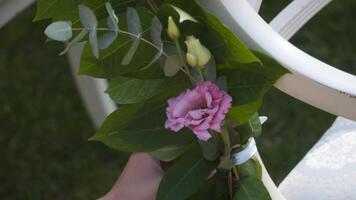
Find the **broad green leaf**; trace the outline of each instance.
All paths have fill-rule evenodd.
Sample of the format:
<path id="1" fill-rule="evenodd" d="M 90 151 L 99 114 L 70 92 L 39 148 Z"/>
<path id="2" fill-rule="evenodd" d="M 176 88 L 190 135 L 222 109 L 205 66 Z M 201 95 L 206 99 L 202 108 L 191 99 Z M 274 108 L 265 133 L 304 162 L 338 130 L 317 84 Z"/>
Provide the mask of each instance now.
<path id="1" fill-rule="evenodd" d="M 89 33 L 89 43 L 91 47 L 92 52 L 95 58 L 98 59 L 99 57 L 99 53 L 98 42 L 97 33 L 96 29 L 92 29 Z"/>
<path id="2" fill-rule="evenodd" d="M 244 178 L 239 181 L 238 184 L 237 190 L 234 197 L 235 200 L 271 200 L 271 198 L 269 194 L 262 181 L 255 177 L 251 177 L 247 178 Z"/>
<path id="3" fill-rule="evenodd" d="M 227 80 L 226 76 L 222 76 L 218 77 L 215 81 L 215 83 L 219 88 L 220 89 L 224 91 L 228 91 Z"/>
<path id="4" fill-rule="evenodd" d="M 258 161 L 252 158 L 251 159 L 244 163 L 238 166 L 238 168 L 239 176 L 245 178 L 252 177 L 252 176 L 257 178 L 260 179 L 262 178 L 262 167 Z"/>
<path id="5" fill-rule="evenodd" d="M 261 62 L 240 40 L 231 30 L 219 21 L 219 19 L 214 16 L 207 13 L 205 13 L 205 16 L 208 21 L 209 25 L 222 37 L 225 39 L 227 47 L 228 47 L 229 54 L 227 59 L 234 62 L 241 63 L 259 63 Z"/>
<path id="6" fill-rule="evenodd" d="M 189 21 L 190 21 L 198 23 L 198 21 L 193 17 L 185 11 L 173 5 L 171 5 L 174 9 L 179 15 L 179 23 L 181 23 L 188 20 Z"/>
<path id="7" fill-rule="evenodd" d="M 88 33 L 88 31 L 86 30 L 82 30 L 73 40 L 68 43 L 66 47 L 59 55 L 63 55 L 68 52 L 68 50 L 83 39 Z"/>
<path id="8" fill-rule="evenodd" d="M 69 21 L 59 21 L 51 24 L 46 28 L 45 33 L 49 38 L 58 41 L 63 41 L 61 42 L 68 41 L 72 36 L 72 23 Z"/>
<path id="9" fill-rule="evenodd" d="M 167 99 L 177 95 L 184 89 L 187 88 L 188 81 L 183 79 L 176 83 L 171 85 L 170 89 L 160 95 L 141 103 L 120 106 L 118 110 L 114 112 L 109 116 L 106 119 L 95 135 L 90 139 L 100 141 L 112 148 L 117 150 L 131 152 L 151 152 L 164 147 L 175 145 L 183 145 L 191 143 L 195 139 L 194 135 L 186 129 L 176 133 L 164 128 L 164 125 L 166 118 Z"/>
<path id="10" fill-rule="evenodd" d="M 140 44 L 140 39 L 142 36 L 142 28 L 140 18 L 138 13 L 136 9 L 131 7 L 127 8 L 127 16 L 126 21 L 127 19 L 127 24 L 128 32 L 134 35 L 131 36 L 131 37 L 133 41 L 131 46 L 129 50 L 123 59 L 121 63 L 123 65 L 129 65 L 131 62 Z"/>
<path id="11" fill-rule="evenodd" d="M 207 181 L 205 183 L 198 191 L 191 196 L 190 196 L 189 200 L 226 200 L 230 198 L 228 193 L 229 187 L 227 184 L 227 178 L 228 180 L 227 173 L 225 172 L 221 172 L 217 171 L 213 177 Z"/>
<path id="12" fill-rule="evenodd" d="M 236 130 L 240 133 L 240 137 L 241 143 L 243 143 L 247 142 L 249 138 L 254 137 L 256 137 L 260 135 L 262 131 L 262 126 L 260 122 L 259 117 L 257 113 L 254 113 L 247 122 L 237 127 Z"/>
<path id="13" fill-rule="evenodd" d="M 244 105 L 235 106 L 229 109 L 228 116 L 236 120 L 238 124 L 243 124 L 249 120 L 249 119 L 257 110 L 262 104 L 262 98 L 258 98 L 257 100 L 251 103 L 243 104 Z"/>
<path id="14" fill-rule="evenodd" d="M 161 161 L 167 162 L 172 161 L 176 159 L 184 153 L 190 146 L 188 145 L 177 145 L 173 146 L 170 146 L 164 147 L 155 151 L 151 152 L 150 151 L 150 155 Z"/>
<path id="15" fill-rule="evenodd" d="M 110 81 L 109 86 L 106 92 L 109 94 L 113 101 L 119 104 L 129 104 L 141 102 L 146 100 L 162 92 L 170 87 L 169 80 L 161 79 L 138 79 L 119 76 L 114 78 Z"/>
<path id="16" fill-rule="evenodd" d="M 97 28 L 98 24 L 98 22 L 94 12 L 88 7 L 84 5 L 79 5 L 78 8 L 79 8 L 79 12 L 80 20 L 83 26 L 89 30 L 95 30 Z"/>
<path id="17" fill-rule="evenodd" d="M 36 21 L 49 18 L 67 15 L 76 9 L 77 3 L 76 5 L 76 1 L 72 0 L 37 0 L 37 10 L 36 15 L 34 19 Z"/>
<path id="18" fill-rule="evenodd" d="M 203 141 L 199 140 L 199 144 L 203 155 L 205 159 L 209 160 L 210 161 L 214 161 L 219 157 L 220 153 L 218 146 L 219 145 L 211 141 Z"/>
<path id="19" fill-rule="evenodd" d="M 162 180 L 160 184 L 157 196 L 157 200 L 184 200 L 186 199 L 199 189 L 199 188 L 206 180 L 208 176 L 216 167 L 216 163 L 205 160 L 202 154 L 198 145 L 194 145 L 191 149 L 184 154 L 179 161 L 167 171 Z"/>

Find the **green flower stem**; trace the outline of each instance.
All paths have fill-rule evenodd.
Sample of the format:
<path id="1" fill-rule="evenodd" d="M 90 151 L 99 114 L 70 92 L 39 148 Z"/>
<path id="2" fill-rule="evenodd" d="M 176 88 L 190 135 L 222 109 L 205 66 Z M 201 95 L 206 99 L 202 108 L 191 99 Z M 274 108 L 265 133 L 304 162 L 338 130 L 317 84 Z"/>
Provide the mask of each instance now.
<path id="1" fill-rule="evenodd" d="M 176 47 L 178 50 L 178 55 L 180 59 L 183 64 L 183 67 L 186 72 L 187 70 L 187 74 L 188 73 L 190 78 L 192 78 L 190 74 L 190 72 L 189 68 L 186 64 L 184 57 L 182 53 L 182 49 L 178 40 L 174 40 L 174 43 Z"/>
<path id="2" fill-rule="evenodd" d="M 205 80 L 205 77 L 201 69 L 199 67 L 198 69 L 200 77 L 201 75 L 202 80 Z"/>
<path id="3" fill-rule="evenodd" d="M 156 13 L 158 12 L 158 7 L 154 0 L 148 0 L 146 1 L 153 11 Z"/>
<path id="4" fill-rule="evenodd" d="M 237 166 L 234 166 L 232 169 L 233 172 L 237 181 L 240 180 L 239 174 L 238 173 Z"/>

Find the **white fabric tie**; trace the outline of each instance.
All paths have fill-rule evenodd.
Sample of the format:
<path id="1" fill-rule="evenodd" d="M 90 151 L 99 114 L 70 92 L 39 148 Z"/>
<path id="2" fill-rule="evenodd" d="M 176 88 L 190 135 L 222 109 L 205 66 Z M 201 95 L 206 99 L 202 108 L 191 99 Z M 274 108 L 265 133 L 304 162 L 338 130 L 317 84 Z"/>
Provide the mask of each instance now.
<path id="1" fill-rule="evenodd" d="M 257 152 L 256 142 L 255 142 L 254 138 L 250 138 L 248 141 L 248 144 L 246 148 L 239 152 L 232 155 L 235 161 L 235 165 L 240 165 L 246 162 L 254 156 Z"/>

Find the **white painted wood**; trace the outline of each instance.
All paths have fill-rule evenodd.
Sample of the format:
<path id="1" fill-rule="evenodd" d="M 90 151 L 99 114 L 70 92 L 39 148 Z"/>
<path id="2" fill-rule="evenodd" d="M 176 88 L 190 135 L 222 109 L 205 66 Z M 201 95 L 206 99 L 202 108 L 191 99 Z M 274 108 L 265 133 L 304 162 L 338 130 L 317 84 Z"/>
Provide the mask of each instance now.
<path id="1" fill-rule="evenodd" d="M 20 12 L 30 5 L 35 1 L 33 0 L 0 0 L 0 28 L 2 27 L 13 18 Z"/>
<path id="2" fill-rule="evenodd" d="M 288 40 L 316 14 L 333 0 L 294 0 L 272 20 L 270 24 L 273 29 L 277 31 L 282 37 Z"/>
<path id="3" fill-rule="evenodd" d="M 330 66 L 307 54 L 290 43 L 282 37 L 265 22 L 255 11 L 246 0 L 222 0 L 218 1 L 214 0 L 198 0 L 206 9 L 217 16 L 226 24 L 246 43 L 252 48 L 261 50 L 270 55 L 293 73 L 285 76 L 278 81 L 275 86 L 284 92 L 313 106 L 336 115 L 351 119 L 356 120 L 356 90 L 356 77 Z"/>
<path id="4" fill-rule="evenodd" d="M 81 96 L 86 109 L 92 121 L 96 128 L 100 126 L 105 118 L 106 117 L 117 108 L 115 104 L 105 92 L 108 84 L 106 80 L 102 79 L 93 78 L 88 76 L 82 76 L 76 75 L 80 65 L 80 60 L 83 47 L 83 44 L 77 45 L 69 51 L 68 56 L 70 63 L 72 73 Z"/>
<path id="5" fill-rule="evenodd" d="M 259 11 L 263 0 L 248 0 L 248 1 L 253 8 L 258 12 Z"/>

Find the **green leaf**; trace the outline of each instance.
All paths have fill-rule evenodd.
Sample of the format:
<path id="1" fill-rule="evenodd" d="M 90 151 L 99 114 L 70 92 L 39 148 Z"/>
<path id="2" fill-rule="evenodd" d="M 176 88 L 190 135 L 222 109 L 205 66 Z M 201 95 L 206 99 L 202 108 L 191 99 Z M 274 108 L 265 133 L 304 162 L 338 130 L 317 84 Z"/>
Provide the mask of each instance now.
<path id="1" fill-rule="evenodd" d="M 215 82 L 216 78 L 216 69 L 215 60 L 213 56 L 208 63 L 204 68 L 204 73 L 206 80 L 213 82 Z"/>
<path id="2" fill-rule="evenodd" d="M 204 183 L 208 176 L 216 167 L 216 163 L 205 160 L 199 149 L 198 145 L 194 145 L 191 149 L 184 154 L 178 162 L 167 171 L 162 180 L 160 184 L 157 196 L 157 200 L 185 200 L 196 191 L 198 190 L 200 186 Z"/>
<path id="3" fill-rule="evenodd" d="M 92 29 L 89 33 L 89 43 L 91 47 L 92 52 L 95 58 L 98 59 L 99 57 L 99 51 L 98 42 L 97 33 L 96 29 Z"/>
<path id="4" fill-rule="evenodd" d="M 210 161 L 214 161 L 218 158 L 220 154 L 219 149 L 217 144 L 211 141 L 203 141 L 199 140 L 199 144 L 203 155 L 206 160 Z"/>
<path id="5" fill-rule="evenodd" d="M 104 34 L 99 38 L 98 43 L 99 49 L 105 49 L 109 47 L 114 41 L 117 38 L 118 34 L 117 32 L 111 31 L 109 32 L 108 32 Z"/>
<path id="6" fill-rule="evenodd" d="M 114 11 L 110 3 L 108 1 L 105 5 L 107 12 L 109 15 L 109 17 L 107 19 L 107 24 L 110 29 L 112 29 L 112 31 L 110 31 L 104 34 L 100 37 L 98 42 L 99 44 L 99 49 L 105 49 L 109 47 L 114 41 L 117 38 L 118 34 L 119 28 L 118 24 L 119 20 Z"/>
<path id="7" fill-rule="evenodd" d="M 155 48 L 145 43 L 141 43 L 132 61 L 129 65 L 121 65 L 121 63 L 126 54 L 129 50 L 132 39 L 131 37 L 125 34 L 119 34 L 118 38 L 107 48 L 101 51 L 99 60 L 95 58 L 92 54 L 90 46 L 87 43 L 82 54 L 81 60 L 81 64 L 79 74 L 83 74 L 92 76 L 100 78 L 105 78 L 109 79 L 119 75 L 123 75 L 129 73 L 136 72 L 140 70 L 150 62 L 157 52 Z M 153 14 L 150 11 L 144 8 L 137 8 L 140 13 L 140 19 L 142 23 L 142 27 L 144 31 L 142 32 L 143 36 L 149 37 L 149 30 L 151 26 Z M 126 20 L 122 20 L 121 29 L 126 30 Z M 126 14 L 121 14 L 119 18 L 124 19 L 126 18 Z M 155 63 L 152 67 L 154 68 L 159 67 L 159 63 Z"/>
<path id="8" fill-rule="evenodd" d="M 157 62 L 160 57 L 162 56 L 163 52 L 163 43 L 161 37 L 162 32 L 163 28 L 161 23 L 159 19 L 155 16 L 152 21 L 151 28 L 151 38 L 152 42 L 155 46 L 159 48 L 158 52 L 150 62 L 150 63 L 146 65 L 143 69 L 145 69 L 151 66 L 156 62 Z"/>
<path id="9" fill-rule="evenodd" d="M 127 19 L 127 24 L 128 32 L 134 35 L 131 36 L 131 37 L 133 41 L 131 46 L 129 50 L 123 59 L 121 63 L 123 65 L 129 65 L 131 62 L 140 44 L 140 39 L 142 35 L 142 30 L 140 18 L 138 13 L 136 9 L 130 7 L 128 8 L 127 9 L 127 16 L 126 21 Z"/>
<path id="10" fill-rule="evenodd" d="M 118 76 L 111 80 L 108 87 L 107 92 L 114 101 L 119 104 L 129 104 L 141 102 L 150 98 L 162 92 L 168 88 L 169 84 L 169 80 L 161 79 L 140 79 Z"/>
<path id="11" fill-rule="evenodd" d="M 191 143 L 195 139 L 194 135 L 186 129 L 176 133 L 164 128 L 164 124 L 166 119 L 166 113 L 167 99 L 173 96 L 175 96 L 184 89 L 187 88 L 188 81 L 184 80 L 180 80 L 179 82 L 171 85 L 170 89 L 158 96 L 141 103 L 120 106 L 118 110 L 117 110 L 107 117 L 103 124 L 91 139 L 94 140 L 100 141 L 112 148 L 122 151 L 133 152 L 151 152 L 164 147 L 175 145 L 183 145 Z"/>
<path id="12" fill-rule="evenodd" d="M 72 23 L 69 21 L 59 21 L 51 24 L 46 28 L 45 33 L 48 38 L 58 41 L 63 41 L 61 42 L 68 41 L 72 36 Z"/>
<path id="13" fill-rule="evenodd" d="M 251 116 L 249 120 L 245 123 L 237 127 L 236 130 L 240 133 L 240 137 L 241 143 L 243 143 L 247 142 L 249 138 L 254 137 L 256 137 L 260 135 L 262 131 L 262 126 L 260 122 L 259 117 L 257 113 L 255 113 L 255 114 Z"/>
<path id="14" fill-rule="evenodd" d="M 258 98 L 257 100 L 251 103 L 249 103 L 237 106 L 231 107 L 228 113 L 228 115 L 229 117 L 235 119 L 238 124 L 243 124 L 247 122 L 250 118 L 258 109 L 262 104 L 262 98 Z"/>
<path id="15" fill-rule="evenodd" d="M 82 30 L 72 41 L 68 43 L 66 47 L 59 55 L 63 55 L 68 52 L 69 49 L 79 42 L 87 35 L 88 31 L 86 30 Z"/>
<path id="16" fill-rule="evenodd" d="M 177 55 L 170 55 L 165 59 L 163 69 L 164 67 L 164 74 L 168 77 L 172 77 L 178 73 L 183 64 L 182 63 L 179 56 Z"/>
<path id="17" fill-rule="evenodd" d="M 94 12 L 88 7 L 84 5 L 79 5 L 78 8 L 79 8 L 79 12 L 80 20 L 83 26 L 88 29 L 91 30 L 93 30 L 97 28 L 98 22 Z"/>
<path id="18" fill-rule="evenodd" d="M 242 177 L 255 177 L 259 179 L 263 178 L 262 177 L 262 169 L 260 163 L 256 160 L 252 158 L 251 159 L 244 163 L 238 166 L 239 176 Z"/>
<path id="19" fill-rule="evenodd" d="M 76 1 L 72 0 L 37 0 L 37 10 L 36 15 L 34 19 L 34 21 L 55 17 L 67 15 L 73 11 L 76 7 L 77 6 Z"/>
<path id="20" fill-rule="evenodd" d="M 235 200 L 271 200 L 271 198 L 267 190 L 262 182 L 262 181 L 255 177 L 250 177 L 248 178 L 244 178 L 239 181 L 238 184 L 237 190 L 234 197 Z"/>
<path id="21" fill-rule="evenodd" d="M 171 5 L 178 14 L 179 16 L 179 23 L 181 23 L 185 21 L 190 21 L 198 23 L 198 21 L 193 17 L 189 14 L 183 10 L 173 5 Z"/>
<path id="22" fill-rule="evenodd" d="M 173 146 L 170 146 L 164 147 L 155 151 L 151 152 L 150 151 L 150 155 L 161 161 L 167 162 L 172 161 L 176 159 L 184 153 L 190 146 L 188 145 L 177 145 Z"/>
<path id="23" fill-rule="evenodd" d="M 213 177 L 209 180 L 195 193 L 188 199 L 191 200 L 226 200 L 230 198 L 228 193 L 229 187 L 227 184 L 228 177 L 226 172 L 221 172 L 217 171 Z"/>

